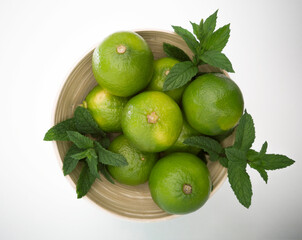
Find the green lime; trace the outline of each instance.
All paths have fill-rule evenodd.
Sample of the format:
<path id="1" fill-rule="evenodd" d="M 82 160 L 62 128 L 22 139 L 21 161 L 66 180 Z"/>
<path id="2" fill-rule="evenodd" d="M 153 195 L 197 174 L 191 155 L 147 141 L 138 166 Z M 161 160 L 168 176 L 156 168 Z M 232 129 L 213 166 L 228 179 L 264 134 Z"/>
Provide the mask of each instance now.
<path id="1" fill-rule="evenodd" d="M 185 89 L 182 100 L 183 108 L 188 123 L 202 134 L 213 136 L 223 134 L 232 128 L 237 124 L 243 113 L 244 103 L 242 93 L 236 83 L 222 74 L 213 74 L 209 73 L 201 76 L 196 79 Z"/>
<path id="2" fill-rule="evenodd" d="M 130 99 L 123 110 L 122 119 L 122 128 L 125 135 L 139 150 L 146 152 L 160 152 L 167 149 L 173 145 L 177 139 L 181 131 L 183 120 L 181 110 L 175 101 L 167 95 L 161 92 L 153 91 L 147 91 L 139 94 Z"/>
<path id="3" fill-rule="evenodd" d="M 153 55 L 146 41 L 139 35 L 133 32 L 117 32 L 107 37 L 95 50 L 92 59 L 92 68 L 96 81 L 104 88 L 114 95 L 124 97 L 131 96 L 138 92 L 147 86 L 151 79 L 153 72 Z"/>
<path id="4" fill-rule="evenodd" d="M 188 152 L 196 155 L 202 149 L 198 148 L 189 146 L 183 143 L 185 139 L 189 138 L 190 137 L 201 135 L 201 134 L 190 126 L 184 118 L 183 120 L 183 124 L 181 132 L 177 140 L 170 148 L 165 151 L 165 155 L 166 154 L 174 152 Z"/>
<path id="5" fill-rule="evenodd" d="M 101 129 L 107 132 L 122 132 L 121 125 L 121 118 L 123 109 L 127 102 L 127 98 L 115 96 L 111 94 L 100 86 L 97 86 L 91 90 L 83 104 L 90 112 L 94 119 L 97 123 Z"/>
<path id="6" fill-rule="evenodd" d="M 163 91 L 163 88 L 164 82 L 172 67 L 177 63 L 179 63 L 179 61 L 172 58 L 165 57 L 167 58 L 162 58 L 155 61 L 154 64 L 154 73 L 150 83 L 149 84 L 147 88 L 147 90 L 159 91 Z M 183 86 L 184 87 L 164 92 L 172 98 L 177 102 L 179 103 L 181 100 L 182 95 L 187 85 Z"/>
<path id="7" fill-rule="evenodd" d="M 113 166 L 108 165 L 107 168 L 112 177 L 121 183 L 131 185 L 137 185 L 147 182 L 151 171 L 158 158 L 158 154 L 154 153 L 144 153 L 135 148 L 124 135 L 120 135 L 112 141 L 108 149 L 113 152 L 123 155 L 126 159 L 129 165 L 119 167 Z"/>
<path id="8" fill-rule="evenodd" d="M 149 186 L 152 198 L 159 207 L 165 211 L 172 214 L 186 214 L 194 211 L 200 208 L 207 200 L 211 191 L 211 181 L 208 169 L 204 162 L 193 154 L 187 153 L 173 153 L 159 160 L 153 168 L 149 178 Z"/>

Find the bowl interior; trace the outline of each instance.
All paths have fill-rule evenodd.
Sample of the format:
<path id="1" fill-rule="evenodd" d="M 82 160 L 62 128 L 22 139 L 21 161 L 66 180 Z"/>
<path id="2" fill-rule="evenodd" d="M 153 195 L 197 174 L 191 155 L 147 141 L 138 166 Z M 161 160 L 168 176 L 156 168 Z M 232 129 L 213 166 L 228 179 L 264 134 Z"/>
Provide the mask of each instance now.
<path id="1" fill-rule="evenodd" d="M 137 186 L 129 186 L 117 183 L 113 184 L 109 182 L 101 175 L 101 180 L 97 179 L 86 196 L 88 198 L 102 208 L 110 212 L 119 216 L 142 221 L 163 220 L 177 216 L 169 214 L 160 209 L 152 200 L 147 183 Z M 92 72 L 91 62 L 93 49 L 77 64 L 68 77 L 60 93 L 55 111 L 54 120 L 55 124 L 72 117 L 75 109 L 85 98 L 87 94 L 91 91 L 93 87 L 97 85 Z M 166 56 L 162 47 L 163 41 L 172 44 L 184 50 L 189 56 L 192 54 L 182 39 L 177 35 L 173 33 L 160 31 L 135 31 L 147 41 L 156 59 Z M 209 162 L 208 166 L 213 184 L 213 188 L 210 197 L 214 194 L 227 177 L 227 170 L 217 162 Z M 59 154 L 59 162 L 62 165 L 65 154 L 70 146 L 69 142 L 56 142 L 56 147 Z M 80 173 L 81 166 L 78 166 L 68 177 L 75 188 Z M 234 138 L 233 134 L 226 139 L 221 143 L 225 146 L 232 145 Z M 205 72 L 212 71 L 219 71 L 219 69 L 206 66 L 200 69 Z"/>

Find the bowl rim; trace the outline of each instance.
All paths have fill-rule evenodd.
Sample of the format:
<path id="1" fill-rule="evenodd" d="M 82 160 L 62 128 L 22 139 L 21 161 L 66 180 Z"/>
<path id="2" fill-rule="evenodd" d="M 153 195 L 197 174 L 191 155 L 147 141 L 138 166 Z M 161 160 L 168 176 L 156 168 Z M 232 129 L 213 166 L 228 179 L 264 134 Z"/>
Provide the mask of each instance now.
<path id="1" fill-rule="evenodd" d="M 166 216 L 159 218 L 143 218 L 129 217 L 116 213 L 104 208 L 88 197 L 87 194 L 80 199 L 84 199 L 92 205 L 99 209 L 103 212 L 112 216 L 112 215 L 120 219 L 123 219 L 127 221 L 134 222 L 132 221 L 141 222 L 157 222 L 164 221 L 177 218 L 184 215 L 170 214 Z M 55 116 L 58 105 L 59 98 L 68 78 L 74 70 L 79 65 L 83 58 L 84 58 L 99 45 L 102 40 L 101 40 L 97 43 L 96 43 L 86 51 L 80 55 L 74 63 L 70 65 L 69 71 L 66 71 L 64 78 L 60 85 L 59 90 L 56 94 L 56 96 L 54 99 L 51 123 L 53 127 L 55 124 Z M 137 33 L 148 31 L 159 32 L 177 35 L 174 31 L 167 30 L 156 28 L 139 28 L 137 29 L 123 30 L 125 31 L 129 31 Z M 52 145 L 55 151 L 56 158 L 61 171 L 63 164 L 58 148 L 57 141 L 52 141 Z M 226 172 L 220 182 L 216 185 L 214 190 L 210 192 L 209 199 L 210 199 L 224 183 L 227 177 L 227 172 Z M 76 190 L 76 184 L 69 175 L 63 177 L 65 177 L 74 190 Z M 226 71 L 222 71 L 229 77 L 230 77 Z"/>

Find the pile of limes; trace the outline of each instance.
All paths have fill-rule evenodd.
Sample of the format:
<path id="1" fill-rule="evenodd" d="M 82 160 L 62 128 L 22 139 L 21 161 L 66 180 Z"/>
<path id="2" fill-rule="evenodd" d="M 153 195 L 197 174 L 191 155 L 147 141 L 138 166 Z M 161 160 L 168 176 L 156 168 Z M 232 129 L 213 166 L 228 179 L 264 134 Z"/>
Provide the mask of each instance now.
<path id="1" fill-rule="evenodd" d="M 108 170 L 114 179 L 124 184 L 137 185 L 149 181 L 150 192 L 155 203 L 164 210 L 173 214 L 185 214 L 196 210 L 202 206 L 208 198 L 211 190 L 211 180 L 206 164 L 197 155 L 200 149 L 189 147 L 182 142 L 188 137 L 202 135 L 216 136 L 227 132 L 237 124 L 243 112 L 243 99 L 239 88 L 232 80 L 221 74 L 214 74 L 210 73 L 201 75 L 188 84 L 180 88 L 166 92 L 162 91 L 164 82 L 171 69 L 178 61 L 170 57 L 154 60 L 152 52 L 144 39 L 134 32 L 118 32 L 109 36 L 95 49 L 92 60 L 92 67 L 95 78 L 98 84 L 87 96 L 83 105 L 89 110 L 101 129 L 109 133 L 114 132 L 122 133 L 110 143 L 109 150 L 123 155 L 128 160 L 128 165 L 121 167 L 108 166 Z"/>

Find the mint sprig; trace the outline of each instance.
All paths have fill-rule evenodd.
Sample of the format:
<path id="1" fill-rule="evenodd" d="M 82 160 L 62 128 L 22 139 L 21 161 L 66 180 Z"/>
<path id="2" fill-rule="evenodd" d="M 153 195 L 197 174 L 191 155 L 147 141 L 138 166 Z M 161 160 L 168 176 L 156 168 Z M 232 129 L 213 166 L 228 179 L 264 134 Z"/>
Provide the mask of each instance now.
<path id="1" fill-rule="evenodd" d="M 101 130 L 93 118 L 88 109 L 80 106 L 75 109 L 74 117 L 61 122 L 49 129 L 45 135 L 44 140 L 47 141 L 69 141 L 73 143 L 64 157 L 63 166 L 63 171 L 64 175 L 68 175 L 75 169 L 80 161 L 84 164 L 77 182 L 77 196 L 80 198 L 86 195 L 96 178 L 100 179 L 99 171 L 101 172 L 106 179 L 111 182 L 114 183 L 114 182 L 107 170 L 105 165 L 124 166 L 128 164 L 126 159 L 121 154 L 114 153 L 106 149 L 109 145 L 110 141 L 105 132 Z"/>
<path id="2" fill-rule="evenodd" d="M 228 169 L 228 179 L 232 189 L 240 203 L 247 208 L 249 208 L 251 204 L 252 194 L 252 185 L 246 169 L 248 165 L 253 169 L 258 171 L 263 180 L 267 183 L 268 179 L 267 170 L 275 170 L 285 168 L 293 164 L 295 161 L 284 155 L 276 154 L 266 154 L 268 144 L 265 141 L 259 153 L 251 148 L 255 138 L 255 131 L 254 122 L 251 115 L 245 112 L 241 118 L 236 129 L 235 141 L 232 147 L 222 148 L 219 142 L 209 137 L 202 136 L 198 136 L 187 138 L 183 143 L 195 147 L 199 147 L 209 154 L 210 161 L 219 161 L 222 165 Z"/>
<path id="3" fill-rule="evenodd" d="M 215 31 L 217 18 L 217 10 L 203 22 L 202 18 L 199 24 L 191 22 L 193 33 L 179 26 L 172 26 L 175 32 L 176 33 L 183 38 L 187 45 L 193 53 L 192 61 L 184 51 L 173 45 L 166 43 L 163 44 L 163 48 L 168 57 L 172 57 L 182 62 L 173 66 L 164 83 L 163 87 L 163 91 L 167 91 L 182 87 L 188 82 L 192 80 L 198 73 L 198 67 L 202 65 L 207 64 L 224 70 L 228 72 L 235 72 L 229 59 L 221 52 L 227 44 L 230 34 L 230 23 L 220 28 Z"/>

